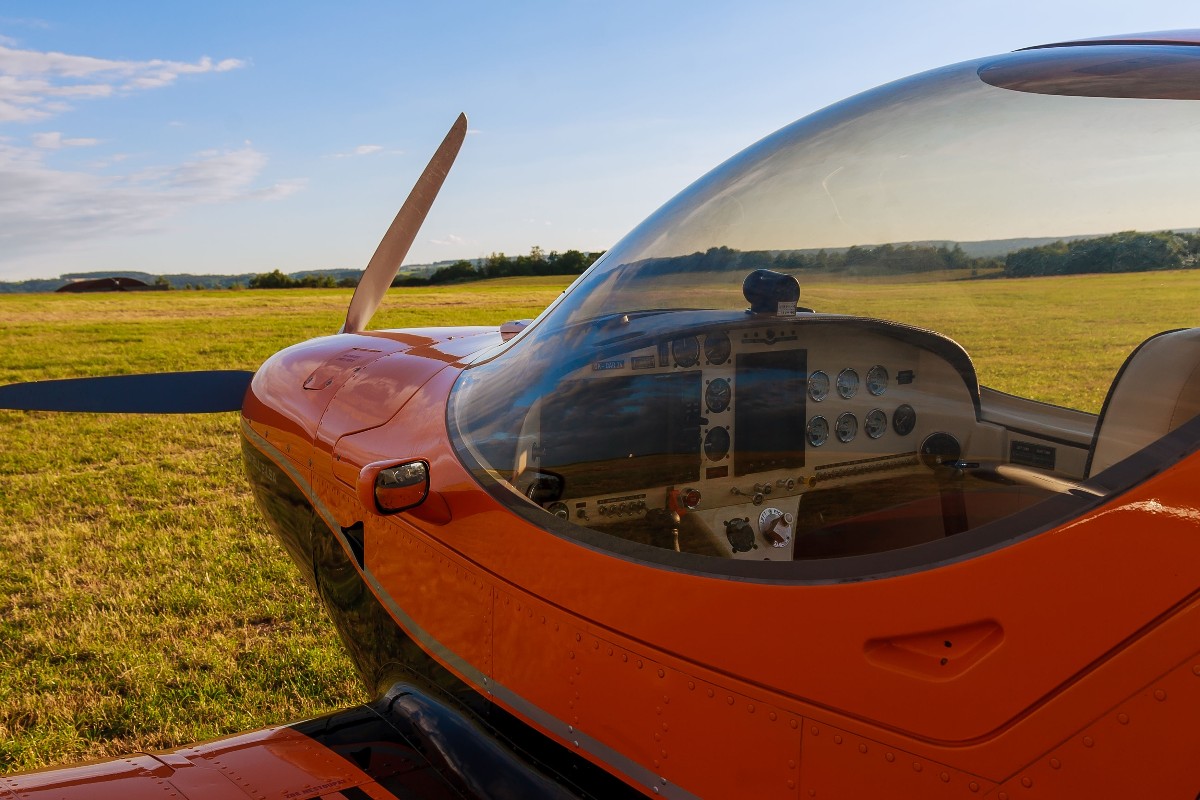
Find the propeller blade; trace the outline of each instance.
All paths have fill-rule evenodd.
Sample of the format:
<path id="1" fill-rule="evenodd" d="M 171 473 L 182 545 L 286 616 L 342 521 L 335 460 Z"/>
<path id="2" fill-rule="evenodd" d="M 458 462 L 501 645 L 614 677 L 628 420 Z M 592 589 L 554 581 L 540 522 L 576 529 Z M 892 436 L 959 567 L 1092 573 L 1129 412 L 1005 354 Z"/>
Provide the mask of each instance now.
<path id="1" fill-rule="evenodd" d="M 38 381 L 0 386 L 0 408 L 10 409 L 107 413 L 138 413 L 155 414 L 228 412 L 241 410 L 244 396 L 254 373 L 249 371 L 222 370 L 125 375 Z"/>
<path id="2" fill-rule="evenodd" d="M 352 298 L 342 332 L 354 333 L 364 330 L 380 304 L 427 215 L 464 140 L 467 128 L 466 114 L 460 114 L 408 196 L 365 269 Z"/>

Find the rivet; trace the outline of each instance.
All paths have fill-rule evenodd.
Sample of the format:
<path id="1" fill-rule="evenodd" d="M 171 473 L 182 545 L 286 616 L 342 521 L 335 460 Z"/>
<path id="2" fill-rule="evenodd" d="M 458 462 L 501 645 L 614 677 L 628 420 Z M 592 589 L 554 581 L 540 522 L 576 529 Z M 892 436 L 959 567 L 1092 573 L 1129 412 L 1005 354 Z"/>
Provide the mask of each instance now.
<path id="1" fill-rule="evenodd" d="M 1129 716 L 1125 713 L 1120 713 L 1117 718 L 1120 724 L 1125 725 L 1129 724 L 1130 720 Z"/>
<path id="2" fill-rule="evenodd" d="M 581 642 L 581 634 L 577 633 L 576 632 L 575 638 L 577 642 Z"/>
<path id="3" fill-rule="evenodd" d="M 665 671 L 661 668 L 657 670 L 658 677 L 661 678 L 665 677 Z"/>
<path id="4" fill-rule="evenodd" d="M 574 746 L 579 747 L 579 742 L 580 741 L 577 740 L 573 741 Z"/>
<path id="5" fill-rule="evenodd" d="M 1198 664 L 1193 666 L 1192 670 L 1194 675 L 1199 676 L 1200 676 L 1200 664 Z"/>
<path id="6" fill-rule="evenodd" d="M 714 690 L 710 687 L 707 691 L 707 696 L 711 698 L 714 697 Z"/>
<path id="7" fill-rule="evenodd" d="M 546 624 L 546 618 L 543 614 L 543 616 L 541 616 L 541 622 L 542 624 Z"/>
<path id="8" fill-rule="evenodd" d="M 735 701 L 733 696 L 727 696 L 727 704 L 729 705 L 733 705 Z"/>
<path id="9" fill-rule="evenodd" d="M 667 758 L 667 751 L 663 750 L 660 752 L 662 760 Z"/>
<path id="10" fill-rule="evenodd" d="M 607 650 L 607 654 L 610 656 L 612 656 L 614 651 L 613 652 L 613 648 L 609 647 Z"/>
<path id="11" fill-rule="evenodd" d="M 769 718 L 772 722 L 777 720 L 777 716 L 776 712 L 773 711 L 769 713 Z"/>
<path id="12" fill-rule="evenodd" d="M 663 731 L 668 731 L 669 727 L 668 723 L 664 722 L 661 725 Z"/>
<path id="13" fill-rule="evenodd" d="M 798 720 L 794 719 L 793 719 L 789 721 L 789 724 L 792 729 L 797 729 L 799 725 L 799 724 Z"/>
<path id="14" fill-rule="evenodd" d="M 859 743 L 858 747 L 858 751 L 863 754 L 865 754 L 868 752 L 868 748 L 866 744 Z"/>
<path id="15" fill-rule="evenodd" d="M 834 737 L 834 741 L 835 743 L 840 745 L 843 741 L 843 739 L 841 735 L 835 735 Z"/>
<path id="16" fill-rule="evenodd" d="M 559 624 L 555 622 L 554 629 L 556 632 L 559 631 Z"/>
<path id="17" fill-rule="evenodd" d="M 977 793 L 979 790 L 979 784 L 977 782 L 971 781 L 968 785 L 969 790 L 974 793 Z"/>
<path id="18" fill-rule="evenodd" d="M 792 769 L 796 769 L 797 764 L 795 760 L 793 759 L 789 759 L 788 764 L 789 768 Z"/>
<path id="19" fill-rule="evenodd" d="M 628 660 L 628 654 L 624 653 L 623 653 L 621 657 L 623 662 L 627 662 Z"/>
<path id="20" fill-rule="evenodd" d="M 572 651 L 569 652 L 569 657 L 570 659 L 574 659 L 575 657 L 575 653 Z"/>
<path id="21" fill-rule="evenodd" d="M 890 752 L 885 754 L 885 760 L 889 762 L 889 763 L 894 762 L 895 758 L 894 754 Z"/>
<path id="22" fill-rule="evenodd" d="M 644 665 L 642 661 L 638 659 L 637 663 L 637 667 L 638 669 L 642 669 Z"/>
<path id="23" fill-rule="evenodd" d="M 660 766 L 660 762 L 656 759 L 652 760 L 652 765 L 656 768 Z"/>
<path id="24" fill-rule="evenodd" d="M 655 786 L 654 788 L 653 786 L 653 791 L 656 795 L 660 793 L 659 787 Z"/>
<path id="25" fill-rule="evenodd" d="M 656 707 L 656 714 L 661 716 L 663 712 L 663 710 L 661 706 L 657 706 L 659 707 Z"/>
<path id="26" fill-rule="evenodd" d="M 669 704 L 670 700 L 668 695 L 664 695 L 662 699 L 663 704 Z"/>
<path id="27" fill-rule="evenodd" d="M 790 779 L 787 781 L 787 785 L 789 789 L 793 789 L 795 788 L 795 784 L 794 780 Z"/>
<path id="28" fill-rule="evenodd" d="M 574 729 L 572 725 L 568 725 L 568 731 L 569 733 L 573 733 L 574 731 Z"/>
<path id="29" fill-rule="evenodd" d="M 1021 784 L 1026 788 L 1031 788 L 1033 784 L 1033 781 L 1031 777 L 1026 776 L 1021 779 Z"/>
<path id="30" fill-rule="evenodd" d="M 950 774 L 944 771 L 939 774 L 940 779 L 944 782 L 950 782 Z"/>
<path id="31" fill-rule="evenodd" d="M 919 772 L 923 771 L 923 765 L 919 762 L 913 762 L 912 767 L 914 771 Z"/>
<path id="32" fill-rule="evenodd" d="M 695 685 L 694 681 L 688 681 L 688 686 L 689 690 L 693 690 L 695 689 Z"/>
<path id="33" fill-rule="evenodd" d="M 1054 769 L 1061 769 L 1061 761 L 1057 758 L 1051 758 L 1049 761 L 1049 765 Z"/>
<path id="34" fill-rule="evenodd" d="M 1005 792 L 1000 792 L 998 795 L 998 800 L 1009 800 L 1009 795 Z"/>
<path id="35" fill-rule="evenodd" d="M 599 642 L 597 639 L 594 643 L 593 648 L 594 649 L 598 650 L 599 648 Z"/>
<path id="36" fill-rule="evenodd" d="M 657 732 L 655 732 L 653 736 L 654 740 L 657 742 L 661 741 L 661 734 Z"/>
<path id="37" fill-rule="evenodd" d="M 1089 736 L 1084 736 L 1081 742 L 1087 747 L 1093 747 L 1095 743 L 1093 738 Z"/>
<path id="38" fill-rule="evenodd" d="M 1165 691 L 1161 689 L 1154 690 L 1154 696 L 1156 700 L 1160 701 L 1165 701 L 1167 696 Z"/>
<path id="39" fill-rule="evenodd" d="M 754 704 L 750 703 L 752 704 L 748 704 L 747 709 L 748 713 L 752 713 L 751 714 L 755 713 L 756 708 Z"/>

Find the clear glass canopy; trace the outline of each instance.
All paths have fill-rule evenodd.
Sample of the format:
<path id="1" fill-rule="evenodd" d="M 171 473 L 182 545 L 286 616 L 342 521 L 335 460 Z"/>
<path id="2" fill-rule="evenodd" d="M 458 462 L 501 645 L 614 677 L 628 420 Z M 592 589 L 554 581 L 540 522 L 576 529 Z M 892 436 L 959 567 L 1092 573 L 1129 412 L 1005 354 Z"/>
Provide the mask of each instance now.
<path id="1" fill-rule="evenodd" d="M 915 547 L 999 522 L 1013 512 L 1074 491 L 1101 471 L 1096 440 L 1122 364 L 1139 343 L 1157 332 L 1194 326 L 1200 277 L 1200 104 L 1200 46 L 1093 45 L 1025 51 L 954 65 L 883 86 L 806 117 L 757 143 L 693 184 L 617 244 L 519 337 L 465 372 L 455 391 L 450 420 L 463 456 L 482 475 L 535 501 L 567 536 L 578 528 L 669 551 L 758 561 L 848 557 Z M 888 514 L 923 519 L 890 537 L 834 528 L 858 520 L 874 531 Z M 1003 470 L 1045 473 L 1039 490 L 1030 476 L 1001 478 Z"/>

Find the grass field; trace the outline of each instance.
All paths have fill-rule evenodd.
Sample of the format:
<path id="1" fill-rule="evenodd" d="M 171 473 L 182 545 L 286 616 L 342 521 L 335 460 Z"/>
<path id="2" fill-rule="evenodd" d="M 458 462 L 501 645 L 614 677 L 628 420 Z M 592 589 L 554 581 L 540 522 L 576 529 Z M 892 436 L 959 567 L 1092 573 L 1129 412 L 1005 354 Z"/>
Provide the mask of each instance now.
<path id="1" fill-rule="evenodd" d="M 266 533 L 242 476 L 236 414 L 166 417 L 0 412 L 0 722 L 0 773 L 145 749 L 159 749 L 313 715 L 365 699 L 331 626 L 279 545 Z M 0 383 L 56 377 L 177 369 L 256 368 L 269 354 L 298 341 L 338 330 L 351 292 L 290 290 L 76 295 L 0 295 Z M 535 315 L 563 289 L 566 279 L 516 280 L 454 288 L 394 290 L 372 324 L 374 328 L 454 324 L 492 324 Z"/>
<path id="2" fill-rule="evenodd" d="M 0 772 L 181 744 L 313 715 L 365 699 L 332 629 L 278 545 L 265 532 L 242 478 L 234 414 L 170 418 L 0 412 L 0 737 Z M 986 385 L 1095 411 L 1123 357 L 1149 333 L 1192 324 L 1200 299 L 1200 272 L 1060 279 L 803 287 L 802 301 L 822 309 L 896 318 L 944 331 L 969 348 Z M 81 295 L 0 295 L 0 383 L 58 377 L 177 369 L 252 368 L 284 345 L 338 330 L 349 300 L 349 290 L 290 290 Z M 441 288 L 393 290 L 371 327 L 490 324 L 534 315 L 563 289 L 566 279 L 512 279 Z"/>

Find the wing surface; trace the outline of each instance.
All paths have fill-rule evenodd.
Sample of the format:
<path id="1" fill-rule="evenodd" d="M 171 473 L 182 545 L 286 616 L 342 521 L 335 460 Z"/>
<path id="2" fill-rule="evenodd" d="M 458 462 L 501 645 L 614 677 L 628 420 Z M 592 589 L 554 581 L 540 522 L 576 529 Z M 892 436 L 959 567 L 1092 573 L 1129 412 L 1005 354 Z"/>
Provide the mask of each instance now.
<path id="1" fill-rule="evenodd" d="M 298 724 L 249 732 L 167 752 L 147 754 L 0 777 L 0 800 L 262 800 L 433 800 L 471 798 L 564 798 L 577 796 L 540 774 L 462 716 L 413 688 L 394 689 L 379 701 Z"/>

